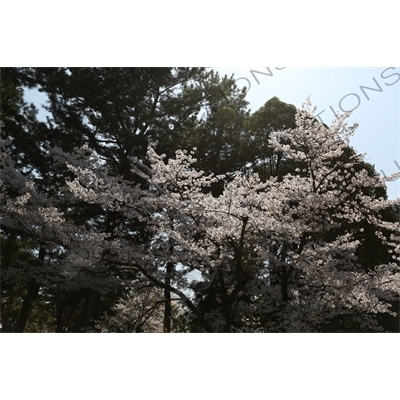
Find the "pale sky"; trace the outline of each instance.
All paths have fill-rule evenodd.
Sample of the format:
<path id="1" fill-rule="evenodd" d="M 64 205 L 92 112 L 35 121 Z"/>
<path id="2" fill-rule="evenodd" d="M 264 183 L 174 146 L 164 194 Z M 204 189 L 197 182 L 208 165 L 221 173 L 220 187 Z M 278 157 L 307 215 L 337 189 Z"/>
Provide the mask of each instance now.
<path id="1" fill-rule="evenodd" d="M 366 161 L 374 165 L 377 172 L 384 173 L 388 175 L 399 171 L 400 161 L 400 67 L 364 68 L 318 68 L 260 67 L 239 68 L 211 67 L 222 75 L 234 75 L 237 85 L 248 89 L 247 98 L 251 112 L 255 111 L 271 98 L 275 96 L 282 101 L 300 107 L 306 98 L 310 95 L 312 103 L 318 107 L 317 113 L 324 122 L 329 125 L 334 117 L 333 109 L 336 113 L 355 108 L 348 123 L 358 123 L 359 127 L 350 143 L 358 153 L 366 153 Z M 400 197 L 400 179 L 387 184 L 389 199 Z M 46 98 L 36 91 L 26 91 L 26 99 L 38 105 L 44 103 Z"/>
<path id="2" fill-rule="evenodd" d="M 359 153 L 366 153 L 366 161 L 374 165 L 377 172 L 383 171 L 387 175 L 400 171 L 395 162 L 400 165 L 400 68 L 396 67 L 366 68 L 300 68 L 266 67 L 228 68 L 212 67 L 222 75 L 234 75 L 237 85 L 248 89 L 247 100 L 253 113 L 267 101 L 276 95 L 281 101 L 300 107 L 306 98 L 310 95 L 312 103 L 318 107 L 317 114 L 321 112 L 320 117 L 329 126 L 334 116 L 330 106 L 336 113 L 340 113 L 340 107 L 345 111 L 355 108 L 348 123 L 358 123 L 359 127 L 351 142 L 352 147 Z M 389 199 L 400 197 L 400 180 L 387 183 Z"/>

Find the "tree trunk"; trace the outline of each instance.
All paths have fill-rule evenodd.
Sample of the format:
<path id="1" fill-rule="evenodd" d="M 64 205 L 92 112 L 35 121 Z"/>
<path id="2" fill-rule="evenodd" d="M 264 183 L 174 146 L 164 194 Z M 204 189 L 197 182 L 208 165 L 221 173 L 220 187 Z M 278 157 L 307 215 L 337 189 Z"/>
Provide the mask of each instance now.
<path id="1" fill-rule="evenodd" d="M 96 291 L 92 289 L 87 289 L 85 301 L 82 311 L 78 331 L 82 331 L 88 328 L 92 322 L 92 320 L 97 317 L 100 300 L 100 292 Z"/>
<path id="2" fill-rule="evenodd" d="M 26 296 L 24 298 L 22 307 L 16 327 L 15 332 L 19 333 L 23 333 L 25 329 L 32 307 L 33 301 L 37 299 L 40 287 L 40 286 L 37 282 L 33 281 L 29 286 Z M 38 260 L 42 266 L 44 261 L 46 250 L 42 245 L 39 250 Z"/>
<path id="3" fill-rule="evenodd" d="M 170 333 L 171 331 L 172 306 L 171 303 L 171 293 L 169 289 L 165 288 L 164 291 L 165 304 L 164 315 L 164 327 L 163 329 L 164 333 Z M 171 282 L 171 276 L 172 272 L 173 264 L 169 262 L 167 265 L 166 272 L 165 284 L 169 286 L 170 286 Z"/>
<path id="4" fill-rule="evenodd" d="M 23 304 L 15 331 L 18 333 L 23 333 L 25 329 L 32 307 L 33 302 L 38 296 L 40 285 L 36 283 L 32 283 L 29 287 L 26 296 L 24 297 Z"/>

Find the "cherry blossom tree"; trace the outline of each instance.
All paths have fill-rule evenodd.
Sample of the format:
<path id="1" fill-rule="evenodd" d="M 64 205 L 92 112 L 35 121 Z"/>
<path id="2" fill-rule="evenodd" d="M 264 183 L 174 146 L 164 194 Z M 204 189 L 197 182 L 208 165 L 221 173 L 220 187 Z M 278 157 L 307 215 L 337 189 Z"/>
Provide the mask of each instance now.
<path id="1" fill-rule="evenodd" d="M 314 120 L 311 104 L 308 100 L 296 116 L 296 128 L 270 134 L 270 146 L 284 158 L 303 166 L 295 173 L 262 181 L 257 174 L 208 175 L 194 168 L 196 151 L 179 150 L 168 162 L 150 145 L 147 152 L 148 164 L 131 159 L 132 171 L 148 183 L 144 186 L 134 185 L 122 177 L 109 175 L 94 151 L 85 146 L 69 154 L 53 148 L 49 154 L 55 162 L 65 166 L 73 177 L 67 179 L 64 187 L 54 188 L 51 196 L 38 192 L 33 181 L 15 172 L 4 150 L 2 158 L 4 173 L 3 179 L 4 226 L 31 235 L 35 240 L 40 265 L 24 271 L 45 285 L 60 284 L 78 288 L 86 285 L 101 290 L 125 286 L 142 289 L 128 291 L 117 307 L 117 320 L 106 320 L 104 329 L 131 321 L 129 330 L 141 329 L 156 315 L 160 318 L 158 304 L 179 303 L 182 311 L 180 318 L 200 332 L 314 332 L 324 330 L 334 320 L 349 319 L 361 330 L 378 330 L 377 314 L 397 315 L 390 305 L 400 296 L 400 266 L 399 223 L 383 220 L 382 213 L 394 204 L 378 193 L 386 184 L 378 175 L 371 174 L 362 167 L 363 155 L 344 154 L 357 127 L 346 125 L 347 114 L 340 117 L 328 128 Z M 68 217 L 69 208 L 81 203 L 93 205 L 116 216 L 111 230 L 99 229 L 93 220 L 81 226 Z M 390 261 L 365 269 L 359 263 L 358 250 L 365 239 L 362 232 L 367 229 L 373 232 L 391 257 Z M 208 189 L 218 181 L 224 185 L 223 193 L 216 197 Z M 171 308 L 164 307 L 164 327 L 170 323 L 172 316 Z M 143 236 L 133 221 L 142 221 L 148 240 L 138 240 Z M 204 278 L 199 282 L 190 282 L 194 272 Z M 154 330 L 153 323 L 147 329 Z"/>
<path id="2" fill-rule="evenodd" d="M 392 313 L 389 301 L 399 298 L 398 240 L 399 224 L 382 221 L 380 213 L 392 205 L 382 197 L 375 198 L 365 194 L 366 188 L 378 189 L 385 184 L 377 175 L 369 177 L 368 170 L 358 168 L 363 160 L 363 155 L 354 155 L 345 159 L 341 158 L 357 126 L 348 127 L 346 121 L 347 115 L 342 115 L 329 129 L 317 123 L 312 117 L 314 111 L 308 101 L 296 117 L 297 129 L 274 133 L 270 144 L 287 157 L 306 165 L 301 175 L 287 174 L 280 182 L 276 178 L 262 183 L 256 174 L 248 176 L 236 174 L 218 198 L 203 192 L 217 177 L 206 177 L 190 168 L 195 160 L 184 152 L 178 152 L 176 159 L 165 163 L 151 148 L 149 154 L 153 164 L 151 182 L 158 191 L 157 201 L 164 211 L 164 218 L 158 217 L 157 225 L 159 234 L 163 234 L 175 243 L 174 262 L 179 262 L 191 269 L 197 269 L 206 275 L 216 274 L 212 284 L 213 304 L 206 317 L 215 331 L 247 328 L 270 331 L 315 331 L 336 317 L 349 315 L 361 327 L 376 329 L 374 318 L 377 313 Z M 372 229 L 392 255 L 392 262 L 364 272 L 355 255 L 363 239 L 357 239 L 365 224 Z"/>

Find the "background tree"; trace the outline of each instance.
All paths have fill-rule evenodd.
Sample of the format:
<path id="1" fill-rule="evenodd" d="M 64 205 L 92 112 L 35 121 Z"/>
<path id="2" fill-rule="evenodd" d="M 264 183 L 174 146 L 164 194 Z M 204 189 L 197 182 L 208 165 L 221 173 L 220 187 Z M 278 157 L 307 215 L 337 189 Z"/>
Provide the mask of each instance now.
<path id="1" fill-rule="evenodd" d="M 283 155 L 281 152 L 275 153 L 269 142 L 270 136 L 273 132 L 295 128 L 295 116 L 297 111 L 295 106 L 281 102 L 278 97 L 274 97 L 269 100 L 258 110 L 246 119 L 244 124 L 246 131 L 245 151 L 248 156 L 247 162 L 251 163 L 252 171 L 257 172 L 262 179 L 267 179 L 272 176 L 283 176 L 287 172 L 297 168 L 287 160 L 282 160 Z"/>
<path id="2" fill-rule="evenodd" d="M 13 229 L 5 231 L 2 226 L 1 248 L 2 316 L 2 330 L 8 331 L 13 330 L 23 331 L 34 300 L 37 298 L 39 289 L 34 279 L 27 279 L 25 274 L 19 269 L 18 274 L 10 275 L 10 268 L 20 268 L 19 263 L 35 263 L 37 256 L 32 255 L 32 248 L 36 245 Z M 14 166 L 21 174 L 26 175 L 32 173 L 32 167 L 26 157 L 25 150 L 30 149 L 33 158 L 37 158 L 36 146 L 32 146 L 29 133 L 33 129 L 38 127 L 36 116 L 37 111 L 35 107 L 24 102 L 22 88 L 17 69 L 13 68 L 0 68 L 1 105 L 0 109 L 1 131 L 2 140 L 5 136 L 4 130 L 7 129 L 7 136 L 15 139 L 8 149 L 9 153 L 13 155 Z M 8 186 L 9 195 L 16 195 L 19 189 L 17 184 L 15 187 Z M 2 170 L 2 180 L 5 172 Z"/>

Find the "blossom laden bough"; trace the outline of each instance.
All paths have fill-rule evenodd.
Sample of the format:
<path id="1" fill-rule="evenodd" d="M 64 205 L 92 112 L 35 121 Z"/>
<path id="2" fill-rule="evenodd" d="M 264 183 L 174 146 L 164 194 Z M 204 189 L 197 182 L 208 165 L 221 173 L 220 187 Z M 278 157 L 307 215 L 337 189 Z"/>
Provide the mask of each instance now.
<path id="1" fill-rule="evenodd" d="M 377 313 L 393 313 L 390 302 L 396 300 L 400 294 L 400 256 L 399 223 L 384 220 L 381 215 L 393 204 L 378 193 L 385 185 L 377 174 L 371 174 L 363 166 L 363 155 L 348 154 L 349 139 L 358 127 L 346 125 L 347 114 L 340 117 L 328 128 L 314 120 L 311 104 L 308 99 L 296 118 L 296 128 L 271 134 L 270 145 L 285 158 L 302 166 L 280 178 L 271 178 L 264 182 L 255 174 L 234 173 L 230 177 L 209 175 L 195 168 L 195 152 L 177 151 L 174 158 L 167 160 L 150 145 L 147 154 L 149 164 L 132 165 L 132 173 L 139 174 L 145 185 L 135 185 L 121 177 L 110 176 L 94 152 L 85 146 L 71 154 L 53 148 L 48 155 L 73 174 L 57 192 L 58 196 L 50 197 L 37 190 L 33 182 L 15 171 L 4 149 L 2 156 L 4 174 L 2 187 L 5 204 L 2 225 L 34 236 L 36 241 L 50 249 L 48 267 L 42 266 L 42 284 L 48 284 L 57 278 L 66 285 L 78 287 L 101 287 L 105 290 L 140 279 L 155 291 L 133 292 L 117 306 L 122 320 L 126 321 L 125 307 L 133 312 L 133 304 L 140 304 L 153 315 L 157 315 L 155 305 L 163 291 L 172 293 L 200 329 L 208 331 L 279 331 L 306 332 L 318 331 L 338 317 L 350 316 L 356 322 L 375 329 L 374 321 Z M 365 270 L 360 263 L 358 255 L 367 231 L 372 232 L 392 257 L 390 261 Z M 93 221 L 80 226 L 69 215 L 68 210 L 83 203 L 100 209 L 104 214 L 104 223 Z M 194 270 L 199 276 L 210 277 L 204 285 L 192 283 L 189 278 Z M 222 195 L 214 196 L 209 187 L 217 182 L 224 184 Z M 133 220 L 142 223 L 140 232 Z M 12 189 L 17 189 L 18 195 L 11 195 Z"/>

